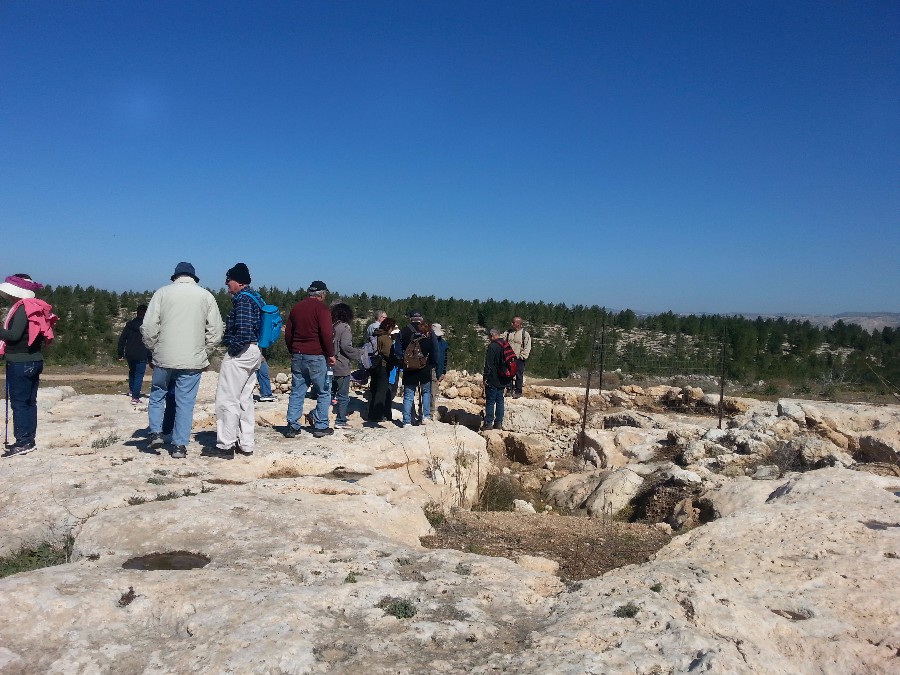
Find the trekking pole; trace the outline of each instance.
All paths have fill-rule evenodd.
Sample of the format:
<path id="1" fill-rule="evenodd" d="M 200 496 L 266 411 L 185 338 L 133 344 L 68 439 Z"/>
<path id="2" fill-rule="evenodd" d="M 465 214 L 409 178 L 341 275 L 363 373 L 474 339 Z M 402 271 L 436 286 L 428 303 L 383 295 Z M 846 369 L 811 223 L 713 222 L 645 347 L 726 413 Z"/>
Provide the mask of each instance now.
<path id="1" fill-rule="evenodd" d="M 8 370 L 5 376 L 5 434 L 4 445 L 8 444 L 8 436 L 9 414 L 9 391 L 8 374 Z"/>

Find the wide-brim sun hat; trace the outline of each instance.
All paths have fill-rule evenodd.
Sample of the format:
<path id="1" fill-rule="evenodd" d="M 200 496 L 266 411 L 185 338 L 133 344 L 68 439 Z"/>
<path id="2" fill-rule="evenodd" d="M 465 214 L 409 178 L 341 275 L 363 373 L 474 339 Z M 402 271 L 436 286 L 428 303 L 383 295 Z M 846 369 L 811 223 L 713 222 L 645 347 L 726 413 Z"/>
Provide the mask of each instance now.
<path id="1" fill-rule="evenodd" d="M 0 284 L 0 292 L 12 298 L 21 299 L 31 299 L 35 298 L 35 291 L 43 287 L 43 284 L 38 283 L 24 276 L 16 275 L 11 275 L 6 277 L 5 281 Z"/>

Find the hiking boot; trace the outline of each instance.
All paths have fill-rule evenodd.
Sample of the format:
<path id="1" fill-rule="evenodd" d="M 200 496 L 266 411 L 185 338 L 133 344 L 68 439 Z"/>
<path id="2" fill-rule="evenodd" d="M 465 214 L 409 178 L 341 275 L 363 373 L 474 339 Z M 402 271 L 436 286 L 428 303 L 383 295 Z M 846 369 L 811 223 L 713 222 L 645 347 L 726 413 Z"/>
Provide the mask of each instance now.
<path id="1" fill-rule="evenodd" d="M 158 449 L 162 448 L 165 444 L 162 432 L 152 432 L 150 435 L 150 449 Z"/>
<path id="2" fill-rule="evenodd" d="M 176 446 L 172 451 L 170 456 L 174 459 L 184 459 L 187 453 L 186 450 L 186 446 L 180 445 L 182 446 Z"/>
<path id="3" fill-rule="evenodd" d="M 309 411 L 304 417 L 305 421 L 306 421 L 308 426 L 315 427 L 316 421 L 314 415 L 314 411 Z"/>
<path id="4" fill-rule="evenodd" d="M 492 429 L 501 431 L 503 430 L 502 425 L 500 422 L 495 422 L 492 427 Z"/>
<path id="5" fill-rule="evenodd" d="M 314 429 L 312 433 L 314 438 L 320 438 L 334 434 L 334 428 L 324 428 L 322 429 Z"/>
<path id="6" fill-rule="evenodd" d="M 480 431 L 485 431 L 490 430 L 493 428 L 493 424 L 483 423 L 479 430 Z"/>
<path id="7" fill-rule="evenodd" d="M 20 443 L 15 443 L 9 447 L 7 451 L 2 454 L 3 458 L 28 454 L 29 453 L 36 449 L 35 442 L 22 442 Z"/>
<path id="8" fill-rule="evenodd" d="M 293 438 L 297 437 L 300 433 L 301 429 L 294 429 L 292 426 L 288 425 L 284 431 L 283 434 L 285 438 Z"/>

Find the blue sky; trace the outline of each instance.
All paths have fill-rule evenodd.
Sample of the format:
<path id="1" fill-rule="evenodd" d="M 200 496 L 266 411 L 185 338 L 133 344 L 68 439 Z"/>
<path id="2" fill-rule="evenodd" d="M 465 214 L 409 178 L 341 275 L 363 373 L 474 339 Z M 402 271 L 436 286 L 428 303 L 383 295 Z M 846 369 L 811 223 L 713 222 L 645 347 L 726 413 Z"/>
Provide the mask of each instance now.
<path id="1" fill-rule="evenodd" d="M 0 273 L 25 272 L 46 283 L 143 290 L 163 285 L 179 260 L 193 262 L 203 283 L 217 289 L 235 261 L 247 262 L 255 284 L 296 290 L 319 278 L 338 292 L 582 303 L 641 311 L 807 313 L 900 310 L 900 2 L 831 2 L 493 2 L 359 1 L 177 2 L 0 0 Z"/>

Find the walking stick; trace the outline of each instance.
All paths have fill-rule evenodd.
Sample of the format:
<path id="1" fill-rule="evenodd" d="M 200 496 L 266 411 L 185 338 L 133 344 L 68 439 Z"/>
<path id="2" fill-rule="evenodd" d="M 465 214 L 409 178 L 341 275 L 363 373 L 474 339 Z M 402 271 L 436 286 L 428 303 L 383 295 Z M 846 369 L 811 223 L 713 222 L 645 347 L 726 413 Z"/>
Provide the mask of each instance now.
<path id="1" fill-rule="evenodd" d="M 9 414 L 9 393 L 8 372 L 5 376 L 5 434 L 4 445 L 8 445 L 8 436 Z"/>

